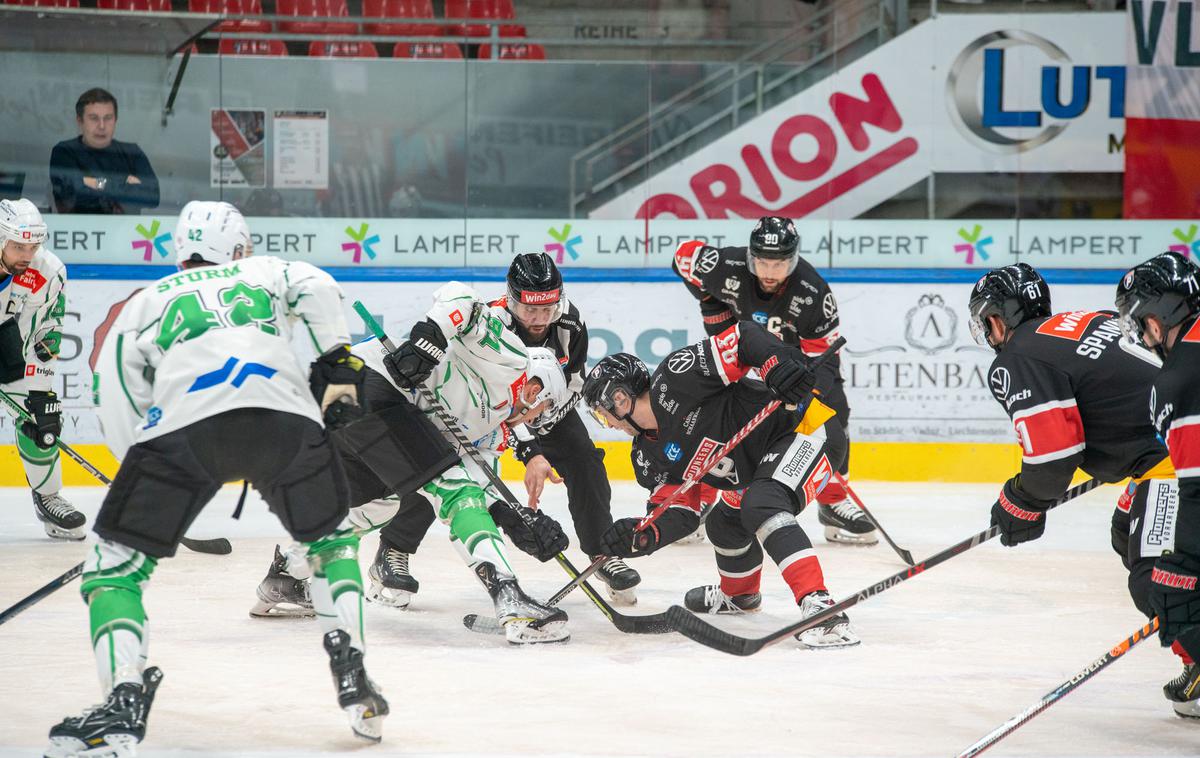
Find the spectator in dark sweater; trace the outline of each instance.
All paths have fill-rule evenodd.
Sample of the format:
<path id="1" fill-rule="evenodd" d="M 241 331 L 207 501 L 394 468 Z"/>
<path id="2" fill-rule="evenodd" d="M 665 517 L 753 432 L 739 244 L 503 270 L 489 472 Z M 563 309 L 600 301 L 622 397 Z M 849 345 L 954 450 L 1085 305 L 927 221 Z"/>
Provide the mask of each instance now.
<path id="1" fill-rule="evenodd" d="M 159 203 L 159 187 L 157 178 L 145 154 L 135 143 L 114 140 L 118 112 L 116 98 L 104 89 L 95 88 L 82 93 L 76 104 L 77 123 L 80 133 L 78 137 L 60 142 L 53 149 L 50 161 L 50 174 L 55 206 L 58 213 L 133 214 L 157 207 Z"/>

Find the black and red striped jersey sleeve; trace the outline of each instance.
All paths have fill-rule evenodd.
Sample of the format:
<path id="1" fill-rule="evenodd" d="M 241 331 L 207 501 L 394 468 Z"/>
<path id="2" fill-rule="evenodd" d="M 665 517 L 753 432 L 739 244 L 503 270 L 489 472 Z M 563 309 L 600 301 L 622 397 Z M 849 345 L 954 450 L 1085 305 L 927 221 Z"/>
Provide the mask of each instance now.
<path id="1" fill-rule="evenodd" d="M 1172 464 L 1179 480 L 1181 507 L 1200 508 L 1200 318 L 1185 327 L 1155 380 L 1150 398 L 1151 419 L 1159 435 L 1166 443 Z"/>

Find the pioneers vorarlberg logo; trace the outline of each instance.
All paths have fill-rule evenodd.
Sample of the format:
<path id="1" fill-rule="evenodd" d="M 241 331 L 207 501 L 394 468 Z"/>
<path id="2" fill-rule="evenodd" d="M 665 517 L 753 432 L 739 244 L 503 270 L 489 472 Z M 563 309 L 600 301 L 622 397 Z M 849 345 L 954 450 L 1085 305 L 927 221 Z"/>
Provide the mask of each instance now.
<path id="1" fill-rule="evenodd" d="M 1048 39 L 1026 31 L 1004 30 L 989 33 L 968 44 L 952 63 L 946 85 L 947 106 L 952 120 L 964 135 L 997 152 L 1009 154 L 1031 150 L 1052 140 L 1091 105 L 1094 80 L 1108 79 L 1108 117 L 1124 118 L 1125 66 L 1073 66 L 1067 53 Z M 1052 63 L 1040 67 L 1039 81 L 1017 81 L 1014 76 L 1006 79 L 1005 57 L 1008 49 L 1029 46 L 1040 51 Z M 1040 89 L 1040 110 L 1005 110 L 1006 91 Z M 1068 99 L 1063 103 L 1061 80 L 1069 65 Z M 1023 67 L 1013 66 L 1017 73 Z M 1052 119 L 1057 123 L 1043 123 Z"/>

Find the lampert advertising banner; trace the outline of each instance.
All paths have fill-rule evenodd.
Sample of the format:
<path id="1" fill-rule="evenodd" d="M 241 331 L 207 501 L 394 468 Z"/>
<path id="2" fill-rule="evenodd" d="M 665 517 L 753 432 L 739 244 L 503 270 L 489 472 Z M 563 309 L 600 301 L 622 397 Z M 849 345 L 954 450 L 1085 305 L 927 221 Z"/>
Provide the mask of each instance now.
<path id="1" fill-rule="evenodd" d="M 800 217 L 856 217 L 935 172 L 1121 172 L 1123 168 L 1125 77 L 1123 13 L 1040 14 L 945 14 L 923 23 L 618 196 L 592 213 L 592 218 L 753 218 L 770 214 Z"/>
<path id="2" fill-rule="evenodd" d="M 932 283 L 914 284 L 835 284 L 846 346 L 843 352 L 843 374 L 852 410 L 852 434 L 860 441 L 1006 442 L 1014 439 L 1009 425 L 988 388 L 987 372 L 993 353 L 972 343 L 966 320 L 966 304 L 971 285 Z M 573 283 L 567 273 L 567 297 L 581 309 L 590 331 L 589 361 L 620 351 L 635 353 L 653 368 L 674 349 L 704 338 L 697 302 L 677 283 Z M 56 387 L 64 406 L 64 439 L 70 443 L 102 442 L 99 426 L 92 408 L 92 383 L 88 359 L 93 349 L 93 335 L 111 307 L 147 282 L 92 280 L 70 281 L 62 354 L 56 366 Z M 345 282 L 347 303 L 360 298 L 398 342 L 424 313 L 438 284 L 430 282 Z M 1114 286 L 1057 284 L 1053 291 L 1056 310 L 1111 308 Z M 366 337 L 366 328 L 347 306 L 347 320 L 356 339 Z M 482 296 L 500 295 L 501 282 L 473 282 Z M 12 420 L 0 414 L 0 433 L 9 434 Z M 302 339 L 295 343 L 305 362 L 311 358 Z"/>

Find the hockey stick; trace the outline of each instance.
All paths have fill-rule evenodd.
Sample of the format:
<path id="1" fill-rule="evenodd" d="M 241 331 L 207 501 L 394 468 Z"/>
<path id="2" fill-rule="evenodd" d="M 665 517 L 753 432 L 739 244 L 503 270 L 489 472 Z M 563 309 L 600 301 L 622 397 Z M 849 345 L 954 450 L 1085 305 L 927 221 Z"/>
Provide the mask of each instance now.
<path id="1" fill-rule="evenodd" d="M 507 486 L 482 458 L 479 452 L 463 434 L 457 422 L 440 404 L 429 390 L 423 386 L 418 386 L 417 391 L 457 444 L 461 451 L 475 463 L 501 495 L 506 505 L 518 515 L 526 525 L 532 529 L 532 520 Z M 667 625 L 665 612 L 649 616 L 631 616 L 619 613 L 600 597 L 591 586 L 587 584 L 585 592 L 599 610 L 607 616 L 620 631 L 631 633 L 664 633 L 672 631 Z M 389 353 L 394 353 L 397 348 L 361 301 L 355 301 L 352 306 L 366 325 Z M 485 633 L 502 631 L 502 627 L 493 619 L 487 619 L 476 614 L 469 614 L 462 620 L 469 630 Z M 555 559 L 569 576 L 579 578 L 579 572 L 561 552 L 555 555 Z M 553 605 L 559 600 L 551 600 L 547 605 Z M 496 625 L 494 630 L 489 622 Z"/>
<path id="2" fill-rule="evenodd" d="M 184 537 L 180 540 L 184 546 L 196 552 L 210 554 L 225 555 L 232 552 L 232 546 L 226 538 L 204 539 L 199 540 Z M 58 447 L 86 471 L 107 486 L 112 486 L 112 480 L 88 461 L 60 438 L 56 436 L 55 441 Z M 14 412 L 21 423 L 28 423 L 32 421 L 25 409 L 20 406 L 12 397 L 0 389 L 0 399 Z"/>
<path id="3" fill-rule="evenodd" d="M 816 615 L 790 624 L 761 638 L 746 638 L 721 629 L 680 606 L 672 606 L 667 613 L 671 626 L 685 636 L 708 647 L 733 655 L 748 656 L 795 634 L 820 625 L 832 617 L 868 598 L 883 592 L 1000 534 L 999 526 L 992 526 L 957 543 L 916 564 L 832 605 Z M 1050 507 L 1052 508 L 1101 486 L 1102 481 L 1090 479 L 1072 488 Z"/>
<path id="4" fill-rule="evenodd" d="M 1156 633 L 1159 627 L 1159 621 L 1156 617 L 1103 655 L 1024 710 L 1011 718 L 957 755 L 956 758 L 969 758 L 978 755 L 1035 717 L 1125 654 L 1135 645 Z"/>
<path id="5" fill-rule="evenodd" d="M 38 602 L 70 582 L 75 578 L 81 575 L 84 563 L 79 563 L 66 572 L 0 613 L 0 624 L 3 624 L 22 611 Z"/>
<path id="6" fill-rule="evenodd" d="M 891 538 L 876 517 L 871 513 L 853 490 L 843 475 L 835 471 L 834 476 L 838 482 L 845 490 L 847 494 L 875 526 L 886 541 L 901 558 L 904 562 L 911 566 L 916 565 L 911 552 L 898 546 Z"/>

